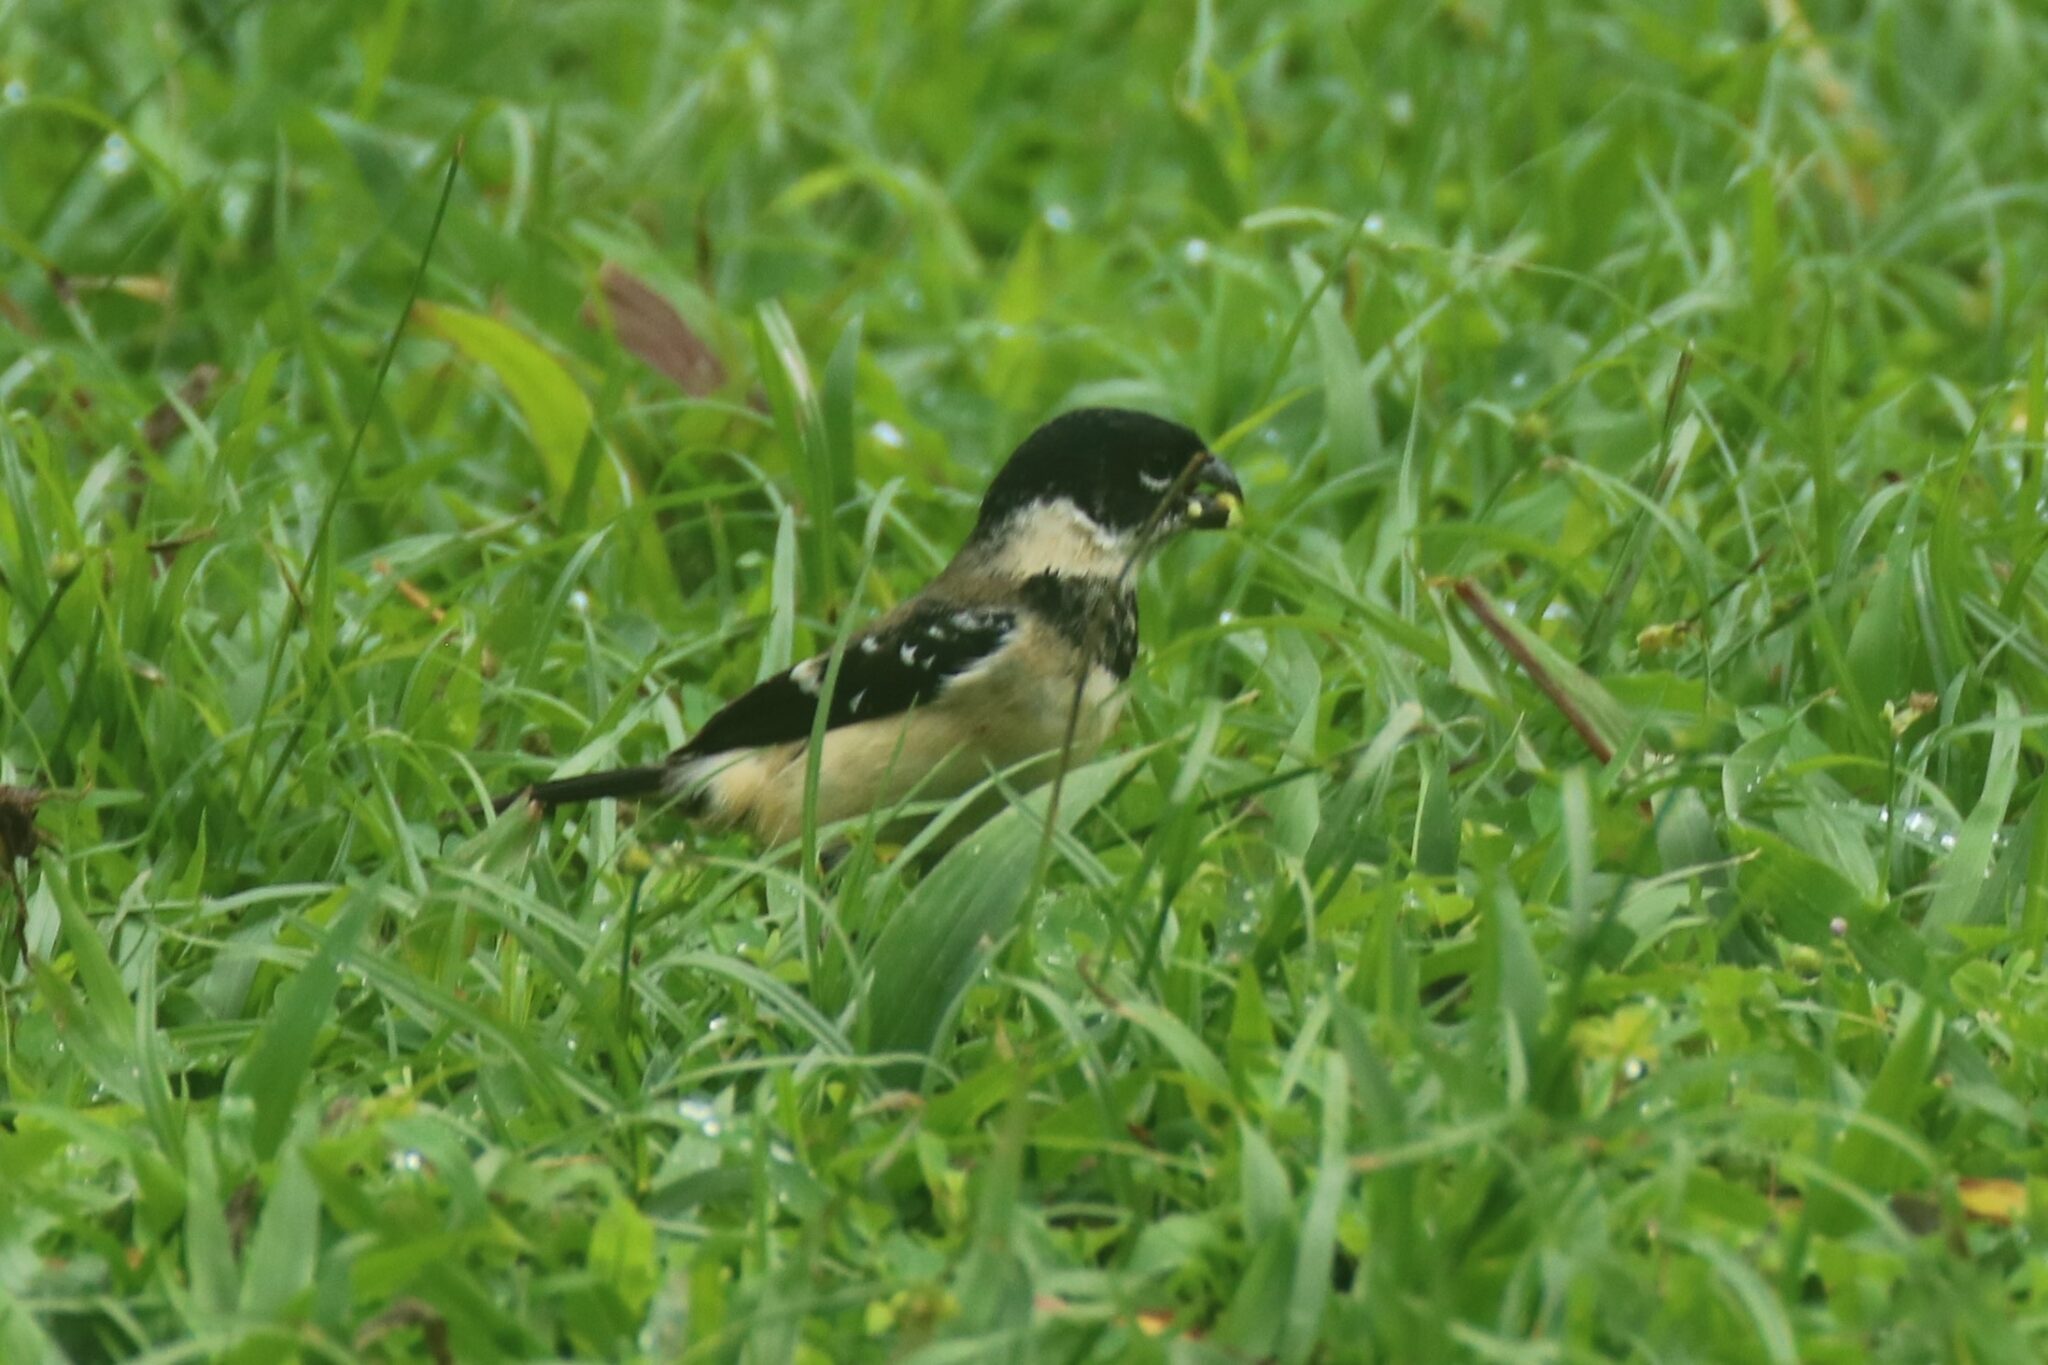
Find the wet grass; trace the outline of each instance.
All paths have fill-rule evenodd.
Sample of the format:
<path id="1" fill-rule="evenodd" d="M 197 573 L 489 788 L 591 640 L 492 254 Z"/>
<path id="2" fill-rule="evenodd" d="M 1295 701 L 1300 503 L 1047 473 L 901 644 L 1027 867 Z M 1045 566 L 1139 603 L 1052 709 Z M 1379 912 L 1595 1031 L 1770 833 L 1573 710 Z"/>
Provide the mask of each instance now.
<path id="1" fill-rule="evenodd" d="M 0 780 L 0 1066 L 0 1359 L 2021 1360 L 2048 1352 L 2041 1119 L 2048 1096 L 2048 588 L 2042 584 L 2048 21 L 2014 3 L 995 7 L 179 3 L 0 3 Z M 1043 793 L 944 854 L 860 838 L 838 872 L 617 808 L 476 826 L 463 812 L 524 779 L 662 754 L 737 690 L 913 591 L 958 541 L 1001 454 L 1046 414 L 1086 400 L 1147 406 L 1199 425 L 1246 478 L 1251 527 L 1174 546 L 1141 577 L 1146 639 L 1120 749 L 1070 776 L 1042 859 Z"/>

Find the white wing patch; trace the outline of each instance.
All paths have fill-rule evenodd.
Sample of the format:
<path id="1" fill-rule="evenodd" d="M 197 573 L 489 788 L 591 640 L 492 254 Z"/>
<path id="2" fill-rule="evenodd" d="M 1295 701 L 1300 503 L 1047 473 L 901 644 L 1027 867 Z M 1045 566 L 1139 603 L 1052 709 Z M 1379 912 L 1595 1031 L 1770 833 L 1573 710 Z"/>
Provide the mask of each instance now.
<path id="1" fill-rule="evenodd" d="M 859 721 L 897 715 L 931 703 L 955 685 L 984 671 L 1014 638 L 1018 627 L 1016 610 L 1009 608 L 914 602 L 905 616 L 863 634 L 843 656 L 825 726 L 829 730 Z M 750 689 L 709 719 L 671 761 L 679 765 L 712 756 L 803 742 L 813 733 L 830 656 L 819 654 Z"/>
<path id="2" fill-rule="evenodd" d="M 945 686 L 950 689 L 985 675 L 1017 637 L 1019 628 L 1014 618 L 1008 613 L 984 613 L 962 612 L 954 616 L 954 623 L 963 632 L 983 630 L 1000 620 L 1003 632 L 975 659 L 955 671 L 947 678 Z M 936 635 L 942 628 L 934 625 L 932 633 Z"/>
<path id="3" fill-rule="evenodd" d="M 911 623 L 894 636 L 899 664 L 936 681 L 942 689 L 985 672 L 990 660 L 1016 637 L 1015 622 L 1008 611 L 973 608 L 965 608 Z M 822 655 L 801 662 L 789 671 L 789 680 L 807 696 L 820 695 L 828 657 Z M 890 641 L 885 636 L 871 635 L 859 641 L 859 654 L 872 658 L 883 653 Z M 864 686 L 855 691 L 847 705 L 850 712 L 859 713 L 870 689 Z"/>
<path id="4" fill-rule="evenodd" d="M 901 664 L 933 677 L 946 689 L 985 670 L 987 663 L 1015 638 L 1015 624 L 1010 612 L 965 608 L 940 616 L 932 617 L 909 626 L 896 653 Z M 858 710 L 858 698 L 852 705 Z"/>

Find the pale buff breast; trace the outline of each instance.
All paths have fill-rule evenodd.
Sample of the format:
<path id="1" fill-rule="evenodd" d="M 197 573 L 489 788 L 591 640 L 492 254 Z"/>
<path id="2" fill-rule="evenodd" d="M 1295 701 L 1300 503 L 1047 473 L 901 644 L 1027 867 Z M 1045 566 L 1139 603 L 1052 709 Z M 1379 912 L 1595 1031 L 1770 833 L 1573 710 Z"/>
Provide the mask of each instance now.
<path id="1" fill-rule="evenodd" d="M 825 735 L 817 803 L 820 826 L 852 818 L 907 800 L 944 800 L 959 795 L 993 772 L 1006 772 L 1017 786 L 1036 785 L 1053 775 L 1074 695 L 1073 652 L 1052 633 L 1036 626 L 995 664 L 959 677 L 941 698 L 912 712 L 841 726 Z M 703 790 L 711 820 L 744 825 L 767 844 L 786 842 L 801 833 L 808 746 L 800 741 L 742 755 L 713 755 L 686 766 L 676 774 L 676 791 Z M 1124 699 L 1116 677 L 1100 667 L 1090 670 L 1072 750 L 1075 763 L 1092 756 L 1114 729 Z"/>

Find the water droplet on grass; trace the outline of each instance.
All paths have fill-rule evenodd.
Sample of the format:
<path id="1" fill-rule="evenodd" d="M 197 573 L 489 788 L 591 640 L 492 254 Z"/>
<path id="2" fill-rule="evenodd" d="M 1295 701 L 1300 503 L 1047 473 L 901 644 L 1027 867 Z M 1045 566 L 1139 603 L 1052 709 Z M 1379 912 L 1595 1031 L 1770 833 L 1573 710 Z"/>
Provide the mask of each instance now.
<path id="1" fill-rule="evenodd" d="M 700 1097 L 689 1097 L 677 1103 L 677 1114 L 684 1122 L 694 1125 L 706 1138 L 716 1138 L 723 1133 L 723 1123 L 715 1106 L 710 1102 Z"/>
<path id="2" fill-rule="evenodd" d="M 111 177 L 119 177 L 133 167 L 134 156 L 132 147 L 126 138 L 117 132 L 106 137 L 99 154 L 98 163 L 101 171 Z"/>

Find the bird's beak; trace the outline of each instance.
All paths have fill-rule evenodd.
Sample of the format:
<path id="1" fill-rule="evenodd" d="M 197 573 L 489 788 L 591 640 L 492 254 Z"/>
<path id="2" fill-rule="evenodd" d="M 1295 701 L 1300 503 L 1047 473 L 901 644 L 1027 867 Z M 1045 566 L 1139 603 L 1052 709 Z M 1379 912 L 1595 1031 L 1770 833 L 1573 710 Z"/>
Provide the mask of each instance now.
<path id="1" fill-rule="evenodd" d="M 1243 520 L 1243 489 L 1229 467 L 1213 456 L 1207 456 L 1197 476 L 1186 507 L 1186 525 L 1202 529 L 1224 529 L 1237 527 Z"/>

